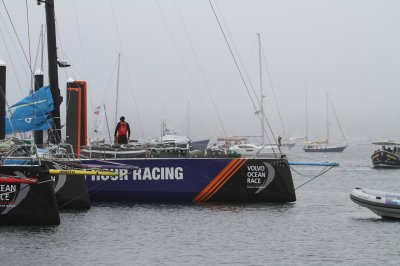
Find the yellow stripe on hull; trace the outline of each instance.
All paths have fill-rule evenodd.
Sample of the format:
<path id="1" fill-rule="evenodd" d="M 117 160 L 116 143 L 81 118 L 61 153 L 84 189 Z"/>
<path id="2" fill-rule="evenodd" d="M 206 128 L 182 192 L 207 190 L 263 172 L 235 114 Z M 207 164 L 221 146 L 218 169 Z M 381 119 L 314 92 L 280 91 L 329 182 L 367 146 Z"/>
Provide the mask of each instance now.
<path id="1" fill-rule="evenodd" d="M 55 175 L 90 175 L 109 176 L 118 176 L 119 174 L 115 172 L 110 171 L 98 170 L 67 170 L 59 169 L 61 170 L 55 169 L 49 169 L 49 173 Z"/>

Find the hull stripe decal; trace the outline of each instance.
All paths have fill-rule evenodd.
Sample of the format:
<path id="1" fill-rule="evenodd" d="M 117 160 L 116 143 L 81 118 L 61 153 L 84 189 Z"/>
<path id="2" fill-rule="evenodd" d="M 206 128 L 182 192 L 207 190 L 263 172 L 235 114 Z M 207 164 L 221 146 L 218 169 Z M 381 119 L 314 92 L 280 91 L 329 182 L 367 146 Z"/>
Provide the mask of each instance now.
<path id="1" fill-rule="evenodd" d="M 207 200 L 219 190 L 222 186 L 224 184 L 228 181 L 231 176 L 236 173 L 239 168 L 248 160 L 246 159 L 233 159 L 208 185 L 195 197 L 194 201 L 199 203 Z"/>
<path id="2" fill-rule="evenodd" d="M 195 197 L 194 201 L 197 202 L 201 202 L 204 197 L 209 193 L 209 191 L 232 167 L 238 163 L 238 160 L 234 159 L 233 159 L 209 184 Z"/>
<path id="3" fill-rule="evenodd" d="M 203 201 L 204 202 L 209 200 L 214 194 L 218 192 L 229 179 L 240 169 L 247 160 L 248 159 L 242 159 L 244 160 L 240 160 L 239 164 L 234 167 L 229 175 L 228 175 L 222 180 L 219 183 L 216 188 L 212 191 L 208 195 Z"/>

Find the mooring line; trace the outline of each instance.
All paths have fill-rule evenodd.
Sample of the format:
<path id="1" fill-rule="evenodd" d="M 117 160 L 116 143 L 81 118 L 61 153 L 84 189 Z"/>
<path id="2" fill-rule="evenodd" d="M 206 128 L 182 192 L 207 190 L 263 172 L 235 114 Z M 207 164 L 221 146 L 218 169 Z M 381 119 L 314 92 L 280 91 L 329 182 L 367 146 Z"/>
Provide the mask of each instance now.
<path id="1" fill-rule="evenodd" d="M 309 183 L 318 177 L 322 175 L 334 167 L 336 166 L 331 166 L 329 167 L 328 167 L 324 169 L 318 174 L 313 177 L 309 180 L 305 182 L 294 189 L 296 190 L 301 187 L 307 184 L 308 183 Z M 302 176 L 307 177 L 307 176 L 302 174 L 291 167 L 290 166 L 291 170 L 292 170 Z"/>

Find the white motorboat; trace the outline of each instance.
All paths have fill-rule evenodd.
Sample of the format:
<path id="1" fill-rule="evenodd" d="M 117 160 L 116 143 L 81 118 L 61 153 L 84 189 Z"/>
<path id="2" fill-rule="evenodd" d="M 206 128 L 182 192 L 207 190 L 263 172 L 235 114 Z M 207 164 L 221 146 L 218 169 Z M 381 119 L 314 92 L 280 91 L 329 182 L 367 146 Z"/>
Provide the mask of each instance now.
<path id="1" fill-rule="evenodd" d="M 286 154 L 283 150 L 282 152 L 282 147 L 279 149 L 278 145 L 268 144 L 270 145 L 257 145 L 248 143 L 246 144 L 240 144 L 231 146 L 228 150 L 231 152 L 235 152 L 239 154 L 243 157 L 276 157 L 276 155 L 279 155 Z"/>
<path id="2" fill-rule="evenodd" d="M 395 218 L 400 219 L 400 193 L 394 193 L 382 191 L 364 189 L 360 188 L 356 188 L 351 192 L 350 197 L 352 201 L 359 205 L 367 208 L 376 214 L 384 218 Z"/>

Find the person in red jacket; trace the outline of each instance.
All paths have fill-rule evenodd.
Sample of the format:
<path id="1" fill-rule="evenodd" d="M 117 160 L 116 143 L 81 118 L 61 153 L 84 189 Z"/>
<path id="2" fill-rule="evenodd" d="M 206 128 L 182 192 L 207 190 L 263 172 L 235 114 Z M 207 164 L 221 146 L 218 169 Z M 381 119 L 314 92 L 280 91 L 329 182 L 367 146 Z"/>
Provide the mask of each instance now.
<path id="1" fill-rule="evenodd" d="M 125 117 L 123 116 L 121 117 L 120 118 L 120 122 L 117 124 L 114 135 L 116 138 L 116 143 L 121 144 L 127 144 L 129 141 L 130 135 L 131 133 L 129 124 L 126 122 L 125 121 Z"/>

